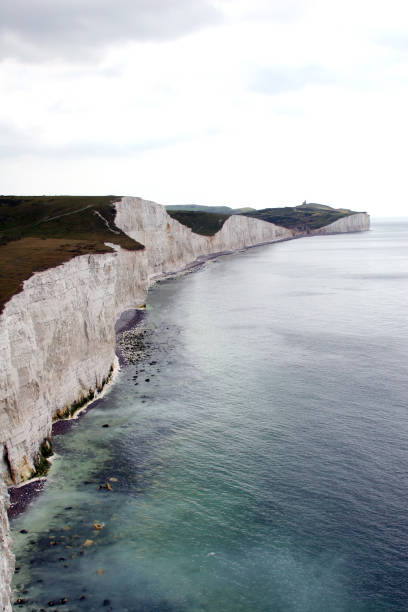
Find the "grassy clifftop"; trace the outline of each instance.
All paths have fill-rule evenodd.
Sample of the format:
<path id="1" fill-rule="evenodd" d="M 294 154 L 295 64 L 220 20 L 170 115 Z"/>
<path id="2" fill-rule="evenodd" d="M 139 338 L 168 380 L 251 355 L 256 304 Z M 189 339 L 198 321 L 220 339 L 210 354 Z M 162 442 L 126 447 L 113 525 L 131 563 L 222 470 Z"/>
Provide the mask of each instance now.
<path id="1" fill-rule="evenodd" d="M 256 212 L 256 209 L 249 207 L 240 208 L 234 209 L 228 206 L 211 206 L 190 204 L 188 205 L 167 205 L 166 208 L 167 212 L 174 211 L 183 211 L 215 213 L 227 214 L 228 215 L 237 214 L 241 214 L 252 211 Z"/>
<path id="2" fill-rule="evenodd" d="M 227 214 L 213 213 L 197 211 L 190 211 L 168 210 L 167 213 L 182 224 L 192 229 L 193 233 L 209 236 L 213 235 L 221 229 L 224 223 L 231 215 Z"/>
<path id="3" fill-rule="evenodd" d="M 262 210 L 252 211 L 244 214 L 248 216 L 299 231 L 306 232 L 317 229 L 332 223 L 340 218 L 355 214 L 354 211 L 347 209 L 335 209 L 326 205 L 316 204 L 304 204 L 295 207 L 267 208 Z"/>
<path id="4" fill-rule="evenodd" d="M 21 289 L 22 282 L 30 277 L 34 272 L 44 270 L 68 261 L 77 255 L 113 252 L 104 242 L 114 243 L 128 250 L 138 250 L 144 247 L 122 232 L 114 223 L 115 213 L 114 202 L 120 199 L 114 196 L 0 196 L 0 312 L 7 300 Z"/>
<path id="5" fill-rule="evenodd" d="M 260 210 L 252 209 L 239 214 L 268 222 L 301 232 L 308 232 L 325 226 L 343 217 L 356 213 L 350 209 L 335 209 L 327 205 L 315 204 L 303 204 L 295 207 L 269 208 Z M 193 210 L 177 210 L 167 207 L 168 214 L 183 224 L 191 228 L 194 233 L 205 235 L 212 235 L 219 231 L 226 220 L 233 213 L 225 214 L 216 213 L 218 207 L 214 207 L 214 212 L 207 212 L 212 207 L 203 207 L 206 211 L 198 210 L 200 206 Z"/>

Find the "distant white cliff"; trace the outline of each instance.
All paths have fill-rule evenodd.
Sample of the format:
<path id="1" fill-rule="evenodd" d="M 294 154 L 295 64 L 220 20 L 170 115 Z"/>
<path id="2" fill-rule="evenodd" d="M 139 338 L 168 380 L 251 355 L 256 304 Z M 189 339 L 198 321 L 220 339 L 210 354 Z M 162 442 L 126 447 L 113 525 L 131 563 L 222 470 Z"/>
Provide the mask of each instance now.
<path id="1" fill-rule="evenodd" d="M 339 219 L 330 224 L 311 232 L 315 235 L 324 235 L 340 233 L 348 233 L 369 230 L 370 226 L 370 216 L 366 212 L 361 213 L 356 213 Z"/>
<path id="2" fill-rule="evenodd" d="M 231 216 L 214 236 L 201 236 L 169 216 L 164 207 L 138 198 L 124 197 L 117 205 L 116 225 L 145 246 L 144 250 L 130 252 L 115 246 L 112 253 L 80 256 L 54 268 L 35 274 L 25 282 L 23 290 L 10 299 L 0 317 L 0 446 L 0 602 L 3 610 L 8 610 L 9 585 L 13 567 L 5 505 L 7 497 L 2 479 L 8 484 L 23 482 L 32 475 L 41 444 L 50 436 L 53 418 L 104 384 L 115 358 L 115 322 L 123 311 L 137 307 L 145 302 L 148 288 L 159 276 L 177 272 L 201 258 L 216 253 L 229 252 L 260 244 L 273 242 L 295 237 L 292 231 L 264 221 L 237 215 Z M 340 220 L 315 232 L 321 234 L 364 230 L 369 228 L 369 216 L 361 213 Z"/>
<path id="3" fill-rule="evenodd" d="M 162 274 L 167 274 L 182 269 L 187 265 L 206 255 L 228 251 L 233 251 L 258 244 L 274 242 L 280 240 L 292 238 L 294 234 L 291 230 L 269 223 L 238 215 L 233 215 L 226 220 L 219 232 L 212 236 L 204 236 L 193 233 L 192 230 L 169 216 L 163 206 L 137 198 L 124 197 L 117 208 L 116 223 L 119 228 L 146 247 L 147 263 L 149 278 Z"/>

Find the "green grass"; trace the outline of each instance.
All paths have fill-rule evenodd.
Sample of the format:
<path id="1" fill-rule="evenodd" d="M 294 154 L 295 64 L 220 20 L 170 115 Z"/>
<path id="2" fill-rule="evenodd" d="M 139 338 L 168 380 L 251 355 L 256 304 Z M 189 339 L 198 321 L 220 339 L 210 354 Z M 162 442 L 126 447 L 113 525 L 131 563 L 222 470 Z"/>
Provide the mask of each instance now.
<path id="1" fill-rule="evenodd" d="M 231 215 L 236 214 L 241 214 L 246 212 L 255 211 L 256 209 L 249 207 L 240 208 L 234 209 L 228 206 L 211 206 L 190 204 L 188 205 L 166 205 L 166 212 L 173 211 L 182 211 L 216 213 Z"/>
<path id="2" fill-rule="evenodd" d="M 23 281 L 29 278 L 34 272 L 45 270 L 63 263 L 78 255 L 113 252 L 111 247 L 106 246 L 106 242 L 114 243 L 128 250 L 139 250 L 145 247 L 131 238 L 115 226 L 115 210 L 114 203 L 121 198 L 114 196 L 0 196 L 0 311 L 11 297 L 21 290 Z"/>
<path id="3" fill-rule="evenodd" d="M 356 213 L 348 209 L 335 209 L 328 206 L 316 204 L 305 204 L 295 207 L 269 208 L 252 212 L 244 213 L 248 216 L 302 232 L 310 232 L 311 230 L 318 229 L 331 223 L 341 218 Z"/>
<path id="4" fill-rule="evenodd" d="M 47 459 L 53 455 L 53 451 L 51 442 L 47 437 L 43 442 L 38 453 L 37 458 L 35 462 L 34 469 L 31 475 L 31 478 L 37 477 L 41 477 L 46 476 L 52 464 Z"/>
<path id="5" fill-rule="evenodd" d="M 189 228 L 191 228 L 194 233 L 207 236 L 211 236 L 218 232 L 230 215 L 226 214 L 200 212 L 167 210 L 167 212 L 170 216 Z"/>
<path id="6" fill-rule="evenodd" d="M 72 404 L 59 409 L 52 415 L 53 421 L 64 419 L 68 419 L 72 417 L 82 408 L 89 402 L 95 399 L 96 394 L 101 392 L 107 383 L 109 383 L 112 378 L 114 370 L 113 364 L 111 364 L 108 374 L 103 378 L 100 385 L 96 385 L 96 389 L 89 388 L 88 393 L 82 395 L 75 401 Z"/>
<path id="7" fill-rule="evenodd" d="M 90 388 L 87 394 L 83 395 L 69 406 L 63 408 L 56 411 L 53 416 L 53 420 L 67 419 L 72 417 L 86 404 L 91 401 L 95 398 L 95 389 Z"/>

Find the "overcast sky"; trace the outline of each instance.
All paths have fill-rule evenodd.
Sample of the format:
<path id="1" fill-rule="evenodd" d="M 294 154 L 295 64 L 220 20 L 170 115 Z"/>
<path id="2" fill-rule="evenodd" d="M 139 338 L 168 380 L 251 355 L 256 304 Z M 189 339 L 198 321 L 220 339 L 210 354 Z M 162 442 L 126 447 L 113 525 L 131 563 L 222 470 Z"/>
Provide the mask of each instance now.
<path id="1" fill-rule="evenodd" d="M 304 200 L 368 211 L 374 215 L 408 215 L 407 179 L 408 115 L 408 0 L 181 0 L 0 0 L 0 194 L 114 194 L 139 196 L 166 204 L 193 203 L 263 207 L 298 204 Z"/>

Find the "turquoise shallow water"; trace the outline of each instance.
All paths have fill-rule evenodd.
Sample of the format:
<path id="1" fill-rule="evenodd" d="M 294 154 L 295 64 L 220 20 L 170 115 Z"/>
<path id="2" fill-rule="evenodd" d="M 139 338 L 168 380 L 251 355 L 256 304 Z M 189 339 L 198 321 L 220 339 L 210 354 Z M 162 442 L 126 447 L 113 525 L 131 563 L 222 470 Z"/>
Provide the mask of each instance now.
<path id="1" fill-rule="evenodd" d="M 141 362 L 123 369 L 110 393 L 80 419 L 66 435 L 54 437 L 57 456 L 43 494 L 13 524 L 18 571 L 15 577 L 16 596 L 28 601 L 20 609 L 109 610 L 140 612 L 245 612 L 384 611 L 408 609 L 408 563 L 407 456 L 408 446 L 407 379 L 408 223 L 377 222 L 368 233 L 309 238 L 262 247 L 211 262 L 204 269 L 173 281 L 162 282 L 150 291 L 145 322 L 147 355 Z M 94 521 L 105 523 L 102 531 L 93 530 Z M 69 600 L 62 605 L 47 606 L 65 597 Z M 114 490 L 98 489 L 108 481 Z"/>

